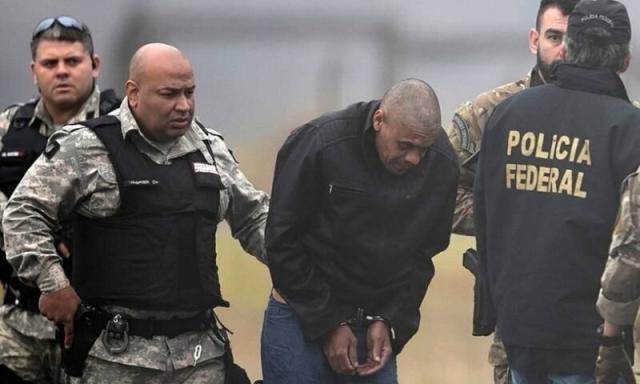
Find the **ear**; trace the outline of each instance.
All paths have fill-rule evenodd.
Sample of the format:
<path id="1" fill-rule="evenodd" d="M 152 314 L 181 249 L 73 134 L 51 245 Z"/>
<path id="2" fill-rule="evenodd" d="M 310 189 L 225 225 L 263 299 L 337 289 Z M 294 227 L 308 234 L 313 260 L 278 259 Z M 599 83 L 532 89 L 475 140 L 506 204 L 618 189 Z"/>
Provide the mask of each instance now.
<path id="1" fill-rule="evenodd" d="M 532 28 L 529 32 L 528 40 L 529 42 L 529 49 L 532 54 L 537 55 L 538 51 L 538 47 L 539 39 L 540 36 L 538 31 L 534 28 Z"/>
<path id="2" fill-rule="evenodd" d="M 125 94 L 128 100 L 130 107 L 134 109 L 137 108 L 139 101 L 139 88 L 137 84 L 137 83 L 132 80 L 128 80 L 125 84 Z"/>
<path id="3" fill-rule="evenodd" d="M 381 128 L 381 124 L 384 122 L 385 114 L 384 116 L 384 111 L 380 108 L 374 112 L 373 119 L 373 127 L 374 131 L 379 132 Z"/>
<path id="4" fill-rule="evenodd" d="M 101 59 L 97 54 L 93 56 L 92 61 L 92 73 L 94 80 L 98 78 L 99 73 L 101 66 Z"/>
<path id="5" fill-rule="evenodd" d="M 32 78 L 34 85 L 38 86 L 37 78 L 35 72 L 35 63 L 32 61 L 30 66 L 32 74 Z"/>
<path id="6" fill-rule="evenodd" d="M 625 72 L 628 68 L 630 64 L 631 58 L 631 53 L 629 53 L 625 58 L 623 66 L 618 72 L 618 74 L 621 74 Z"/>

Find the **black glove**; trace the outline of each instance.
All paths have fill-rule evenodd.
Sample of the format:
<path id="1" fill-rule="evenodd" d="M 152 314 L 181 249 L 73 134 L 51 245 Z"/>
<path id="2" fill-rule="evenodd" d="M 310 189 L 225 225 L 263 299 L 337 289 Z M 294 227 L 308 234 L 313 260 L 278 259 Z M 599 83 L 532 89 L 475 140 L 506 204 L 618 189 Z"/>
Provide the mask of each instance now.
<path id="1" fill-rule="evenodd" d="M 636 382 L 630 360 L 625 351 L 621 339 L 620 342 L 613 345 L 601 345 L 599 348 L 595 371 L 596 381 L 597 384 L 616 384 L 620 376 L 625 380 L 626 384 L 635 384 Z"/>

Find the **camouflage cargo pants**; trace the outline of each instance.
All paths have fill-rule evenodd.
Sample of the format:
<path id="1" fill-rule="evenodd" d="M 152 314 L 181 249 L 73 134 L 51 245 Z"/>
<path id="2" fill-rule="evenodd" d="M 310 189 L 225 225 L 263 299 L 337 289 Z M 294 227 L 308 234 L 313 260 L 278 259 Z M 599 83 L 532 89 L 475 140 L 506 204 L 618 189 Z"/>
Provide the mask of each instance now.
<path id="1" fill-rule="evenodd" d="M 489 351 L 488 361 L 494 368 L 494 384 L 510 384 L 510 379 L 508 363 L 506 352 L 497 328 L 495 329 L 493 341 Z"/>
<path id="2" fill-rule="evenodd" d="M 44 340 L 23 335 L 7 325 L 0 315 L 0 364 L 4 365 L 13 371 L 24 380 L 34 383 L 38 383 L 57 384 L 62 382 L 60 364 L 61 360 L 60 349 L 54 340 Z"/>
<path id="3" fill-rule="evenodd" d="M 67 378 L 67 384 L 101 383 L 120 384 L 135 384 L 139 383 L 150 384 L 180 383 L 189 384 L 224 384 L 224 375 L 225 371 L 224 366 L 223 356 L 199 364 L 195 367 L 189 367 L 172 371 L 161 371 L 147 368 L 131 366 L 121 364 L 102 360 L 89 356 L 86 361 L 86 366 L 82 378 Z"/>

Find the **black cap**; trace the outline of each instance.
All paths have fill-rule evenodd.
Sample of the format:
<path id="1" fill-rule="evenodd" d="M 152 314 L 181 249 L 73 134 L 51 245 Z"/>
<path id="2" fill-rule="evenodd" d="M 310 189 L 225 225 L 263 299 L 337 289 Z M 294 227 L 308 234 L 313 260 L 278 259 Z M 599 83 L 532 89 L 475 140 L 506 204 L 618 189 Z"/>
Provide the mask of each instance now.
<path id="1" fill-rule="evenodd" d="M 611 36 L 603 37 L 597 39 L 599 43 L 606 44 L 619 44 L 628 43 L 631 39 L 631 27 L 629 17 L 625 6 L 620 2 L 613 0 L 581 0 L 575 7 L 569 17 L 567 31 L 567 36 L 572 39 L 579 40 L 583 37 L 583 32 L 590 28 L 603 28 L 609 32 Z"/>

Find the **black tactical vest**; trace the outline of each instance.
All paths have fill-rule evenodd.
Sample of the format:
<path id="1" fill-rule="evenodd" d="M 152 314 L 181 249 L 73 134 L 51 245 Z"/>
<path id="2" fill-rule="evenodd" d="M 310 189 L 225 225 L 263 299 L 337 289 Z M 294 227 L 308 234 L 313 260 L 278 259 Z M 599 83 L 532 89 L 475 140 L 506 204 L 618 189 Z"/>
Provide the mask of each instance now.
<path id="1" fill-rule="evenodd" d="M 3 146 L 0 155 L 0 190 L 9 198 L 28 169 L 43 151 L 49 138 L 38 132 L 39 121 L 31 126 L 29 124 L 34 115 L 38 98 L 18 108 L 14 115 L 7 133 L 2 139 Z M 115 109 L 120 105 L 120 101 L 116 96 L 112 89 L 101 92 L 100 97 L 99 114 L 104 115 Z M 91 119 L 95 117 L 91 112 L 86 119 Z"/>
<path id="2" fill-rule="evenodd" d="M 174 310 L 202 310 L 218 306 L 229 306 L 221 297 L 216 263 L 215 242 L 220 191 L 224 188 L 215 164 L 208 164 L 200 150 L 173 160 L 171 165 L 159 165 L 140 152 L 133 141 L 139 133 L 133 132 L 123 139 L 120 122 L 114 117 L 107 116 L 84 123 L 93 130 L 107 149 L 117 177 L 121 204 L 115 215 L 105 218 L 89 218 L 78 214 L 74 216 L 73 271 L 72 284 L 84 302 L 96 305 L 113 304 L 139 309 Z"/>
<path id="3" fill-rule="evenodd" d="M 0 190 L 9 198 L 27 170 L 44 150 L 48 139 L 49 138 L 38 132 L 39 122 L 29 125 L 34 115 L 37 99 L 23 105 L 16 110 L 6 134 L 2 139 L 3 146 L 0 155 Z M 4 304 L 14 304 L 34 312 L 38 312 L 38 300 L 41 292 L 36 288 L 27 286 L 20 281 L 8 263 L 4 252 L 0 249 L 0 281 L 6 282 Z M 121 101 L 115 94 L 113 90 L 109 89 L 100 93 L 99 115 L 104 115 L 119 107 Z M 63 266 L 67 272 L 70 268 L 70 260 L 64 259 Z M 71 245 L 69 236 L 65 236 L 64 242 L 67 246 Z M 93 112 L 87 115 L 87 120 L 94 117 Z M 67 233 L 67 225 L 63 223 L 63 230 Z M 56 242 L 63 240 L 58 238 Z"/>

